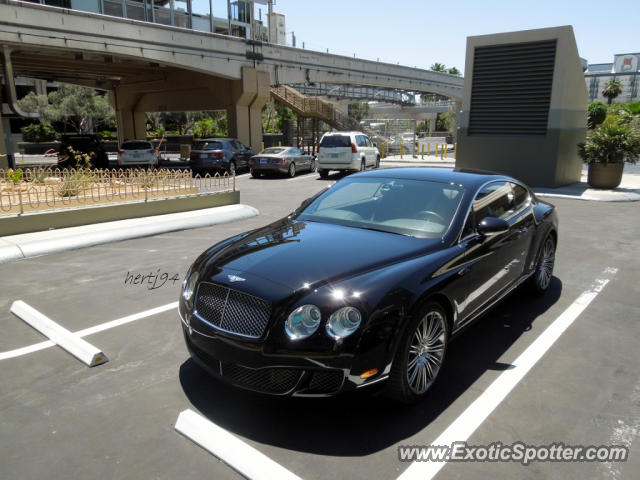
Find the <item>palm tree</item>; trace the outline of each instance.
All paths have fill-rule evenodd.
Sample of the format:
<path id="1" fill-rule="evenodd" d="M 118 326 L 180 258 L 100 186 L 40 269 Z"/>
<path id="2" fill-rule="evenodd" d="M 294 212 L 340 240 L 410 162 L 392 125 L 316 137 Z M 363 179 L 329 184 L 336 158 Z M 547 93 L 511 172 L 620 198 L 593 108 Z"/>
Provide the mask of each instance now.
<path id="1" fill-rule="evenodd" d="M 430 67 L 430 70 L 437 72 L 446 72 L 446 68 L 444 64 L 437 62 Z"/>
<path id="2" fill-rule="evenodd" d="M 608 99 L 608 105 L 611 105 L 613 99 L 620 95 L 623 89 L 620 81 L 614 78 L 606 83 L 602 91 L 602 95 Z"/>
<path id="3" fill-rule="evenodd" d="M 460 71 L 455 67 L 450 67 L 452 68 L 447 69 L 447 73 L 458 76 L 460 75 Z"/>

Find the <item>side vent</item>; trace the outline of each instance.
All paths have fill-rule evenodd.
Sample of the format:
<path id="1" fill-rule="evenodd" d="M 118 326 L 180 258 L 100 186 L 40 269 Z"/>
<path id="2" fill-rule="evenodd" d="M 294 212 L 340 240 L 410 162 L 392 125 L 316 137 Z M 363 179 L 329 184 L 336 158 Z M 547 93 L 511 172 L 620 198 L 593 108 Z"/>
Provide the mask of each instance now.
<path id="1" fill-rule="evenodd" d="M 502 135 L 546 135 L 556 52 L 556 39 L 551 41 L 531 42 L 475 48 L 469 124 L 469 135 L 497 134 Z"/>

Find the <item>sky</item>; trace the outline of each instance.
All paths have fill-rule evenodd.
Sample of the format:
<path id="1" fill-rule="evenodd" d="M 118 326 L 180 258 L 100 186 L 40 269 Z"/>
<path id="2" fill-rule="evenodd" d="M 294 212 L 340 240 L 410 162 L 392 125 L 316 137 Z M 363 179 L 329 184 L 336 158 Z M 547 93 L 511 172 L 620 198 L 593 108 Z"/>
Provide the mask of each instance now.
<path id="1" fill-rule="evenodd" d="M 442 0 L 435 2 L 423 0 L 275 0 L 274 12 L 286 14 L 287 40 L 291 43 L 291 32 L 295 33 L 297 46 L 317 50 L 360 57 L 428 69 L 435 62 L 443 63 L 448 67 L 454 66 L 463 72 L 467 36 L 566 25 L 573 25 L 580 56 L 592 63 L 612 63 L 614 54 L 640 52 L 640 0 L 618 0 L 607 5 L 602 0 L 596 1 L 539 0 L 533 1 L 511 0 Z M 256 13 L 260 7 L 264 18 L 266 6 L 257 6 Z M 213 0 L 214 4 L 225 3 L 220 0 Z"/>

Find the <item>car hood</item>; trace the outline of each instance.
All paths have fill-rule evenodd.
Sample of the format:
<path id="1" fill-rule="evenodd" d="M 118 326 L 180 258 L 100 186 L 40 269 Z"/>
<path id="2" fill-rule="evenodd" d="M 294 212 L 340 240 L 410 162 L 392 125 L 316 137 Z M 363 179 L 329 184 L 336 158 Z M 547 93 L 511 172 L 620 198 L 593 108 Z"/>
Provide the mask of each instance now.
<path id="1" fill-rule="evenodd" d="M 430 252 L 442 247 L 441 239 L 425 239 L 332 224 L 285 219 L 258 230 L 230 244 L 203 262 L 205 276 L 212 278 L 219 275 L 221 271 L 236 273 L 240 276 L 244 273 L 297 290 L 307 284 L 315 287 L 328 282 L 334 282 L 387 265 Z"/>

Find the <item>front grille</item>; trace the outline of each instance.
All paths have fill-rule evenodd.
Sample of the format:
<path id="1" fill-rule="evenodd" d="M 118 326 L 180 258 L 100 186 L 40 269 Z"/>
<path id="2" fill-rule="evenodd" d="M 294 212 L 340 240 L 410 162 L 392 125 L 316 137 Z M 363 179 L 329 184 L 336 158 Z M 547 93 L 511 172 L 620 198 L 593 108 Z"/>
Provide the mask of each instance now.
<path id="1" fill-rule="evenodd" d="M 343 373 L 340 371 L 314 371 L 307 392 L 308 393 L 332 393 L 338 391 L 342 385 L 344 377 Z"/>
<path id="2" fill-rule="evenodd" d="M 301 370 L 286 368 L 267 368 L 253 369 L 229 363 L 222 362 L 222 375 L 233 382 L 251 389 L 274 394 L 283 394 L 292 390 L 296 385 L 303 371 Z"/>
<path id="3" fill-rule="evenodd" d="M 271 312 L 270 304 L 263 299 L 220 285 L 206 282 L 199 285 L 196 303 L 196 313 L 202 319 L 215 327 L 228 332 L 258 339 L 263 333 L 267 325 Z"/>

